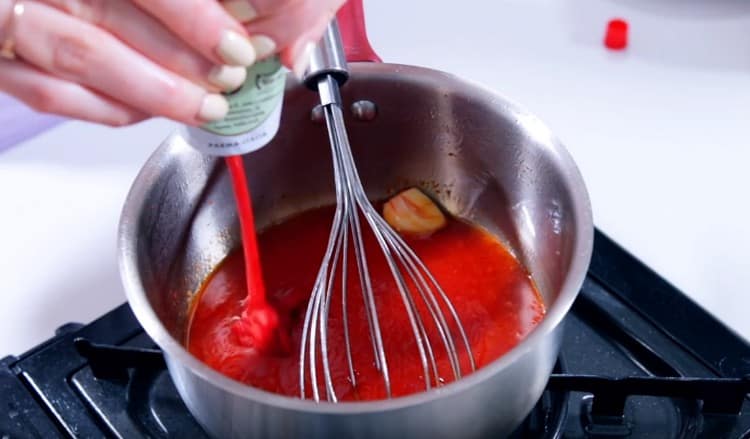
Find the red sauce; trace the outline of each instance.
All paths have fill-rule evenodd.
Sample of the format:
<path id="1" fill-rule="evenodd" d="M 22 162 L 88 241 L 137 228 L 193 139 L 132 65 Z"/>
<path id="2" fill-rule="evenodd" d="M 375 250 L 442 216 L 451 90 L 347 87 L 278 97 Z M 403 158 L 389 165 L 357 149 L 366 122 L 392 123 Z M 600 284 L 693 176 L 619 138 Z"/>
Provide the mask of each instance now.
<path id="1" fill-rule="evenodd" d="M 328 207 L 305 212 L 259 234 L 258 240 L 269 303 L 278 310 L 281 321 L 280 330 L 289 332 L 291 352 L 261 353 L 237 340 L 230 328 L 243 312 L 246 293 L 242 251 L 231 252 L 207 281 L 195 303 L 187 343 L 188 350 L 211 367 L 230 377 L 255 387 L 290 396 L 299 396 L 299 351 L 304 313 L 329 235 L 333 209 Z M 406 240 L 429 268 L 451 300 L 465 328 L 477 367 L 484 366 L 510 350 L 532 330 L 545 314 L 544 305 L 526 270 L 495 237 L 479 228 L 450 217 L 447 226 L 428 238 Z M 425 390 L 422 366 L 404 305 L 376 241 L 371 234 L 365 234 L 365 243 L 391 379 L 392 396 L 400 396 Z M 373 352 L 354 260 L 350 258 L 347 301 L 350 338 L 357 381 L 356 387 L 350 383 L 345 355 L 340 294 L 334 293 L 329 316 L 329 353 L 335 391 L 340 400 L 371 400 L 385 398 L 385 392 L 380 372 L 375 368 Z M 421 306 L 423 319 L 434 349 L 441 381 L 453 381 L 453 374 L 439 336 L 426 311 Z M 459 349 L 463 371 L 470 371 L 467 353 Z M 326 393 L 319 379 L 321 395 Z M 309 397 L 310 381 L 305 385 Z"/>

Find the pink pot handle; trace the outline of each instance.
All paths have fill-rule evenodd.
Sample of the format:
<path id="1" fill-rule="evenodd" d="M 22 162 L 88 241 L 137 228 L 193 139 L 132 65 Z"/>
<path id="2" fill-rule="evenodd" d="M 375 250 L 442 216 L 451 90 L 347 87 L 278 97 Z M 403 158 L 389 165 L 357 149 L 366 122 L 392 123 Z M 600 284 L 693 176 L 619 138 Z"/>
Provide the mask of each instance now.
<path id="1" fill-rule="evenodd" d="M 365 62 L 383 62 L 371 46 L 367 36 L 364 15 L 363 0 L 348 0 L 337 14 L 338 25 L 341 33 L 344 45 L 347 61 L 354 62 L 364 61 Z"/>

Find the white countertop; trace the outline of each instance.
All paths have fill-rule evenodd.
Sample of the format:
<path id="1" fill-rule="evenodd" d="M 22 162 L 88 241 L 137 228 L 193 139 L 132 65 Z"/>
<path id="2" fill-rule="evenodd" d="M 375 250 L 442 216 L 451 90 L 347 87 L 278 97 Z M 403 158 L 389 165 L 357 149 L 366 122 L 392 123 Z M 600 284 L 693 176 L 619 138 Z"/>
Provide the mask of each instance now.
<path id="1" fill-rule="evenodd" d="M 466 0 L 459 2 L 368 0 L 365 5 L 372 44 L 385 61 L 433 67 L 482 83 L 537 113 L 568 146 L 579 165 L 590 190 L 597 226 L 746 338 L 750 338 L 750 256 L 750 201 L 750 158 L 750 3 L 742 0 Z M 120 209 L 133 178 L 148 155 L 175 126 L 169 121 L 153 120 L 125 129 L 112 129 L 70 121 L 0 154 L 0 355 L 17 354 L 50 337 L 57 326 L 69 321 L 89 322 L 125 300 L 116 266 L 115 235 Z M 606 21 L 615 16 L 625 17 L 631 24 L 631 45 L 625 53 L 606 52 L 601 43 Z"/>

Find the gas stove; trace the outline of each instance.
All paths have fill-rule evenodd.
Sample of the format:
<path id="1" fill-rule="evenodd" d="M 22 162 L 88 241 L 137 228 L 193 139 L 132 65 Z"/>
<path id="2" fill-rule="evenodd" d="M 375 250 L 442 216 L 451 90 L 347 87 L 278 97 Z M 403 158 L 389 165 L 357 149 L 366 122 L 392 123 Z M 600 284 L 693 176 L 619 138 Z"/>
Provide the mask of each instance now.
<path id="1" fill-rule="evenodd" d="M 581 292 L 566 320 L 566 332 L 557 366 L 539 403 L 513 436 L 517 438 L 750 438 L 750 345 L 597 230 L 592 262 Z M 0 427 L 1 438 L 112 437 L 198 438 L 207 436 L 182 403 L 172 383 L 159 350 L 141 328 L 127 305 L 122 305 L 88 325 L 72 323 L 59 328 L 54 337 L 19 357 L 6 357 L 0 361 Z M 499 406 L 513 401 L 497 401 Z"/>

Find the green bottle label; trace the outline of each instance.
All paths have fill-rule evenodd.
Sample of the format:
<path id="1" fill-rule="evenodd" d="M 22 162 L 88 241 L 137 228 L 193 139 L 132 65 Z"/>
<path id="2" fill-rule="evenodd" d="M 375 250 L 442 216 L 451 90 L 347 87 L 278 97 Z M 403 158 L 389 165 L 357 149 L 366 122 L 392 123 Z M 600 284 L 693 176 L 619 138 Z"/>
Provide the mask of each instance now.
<path id="1" fill-rule="evenodd" d="M 261 148 L 274 137 L 278 129 L 285 86 L 286 73 L 277 56 L 256 63 L 248 69 L 246 81 L 240 89 L 226 95 L 229 103 L 229 112 L 224 119 L 206 124 L 201 127 L 187 127 L 188 142 L 202 152 L 210 155 L 227 156 L 247 153 Z"/>

